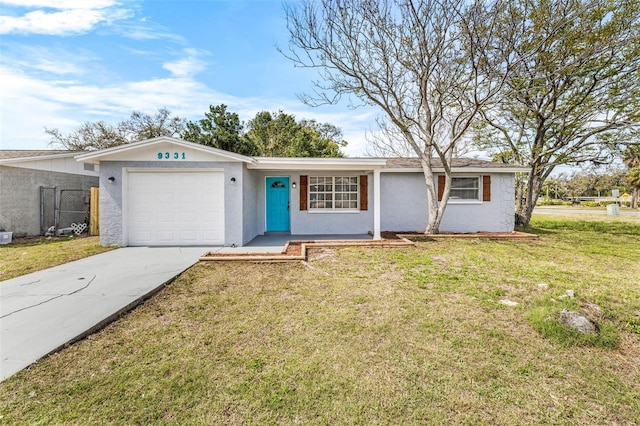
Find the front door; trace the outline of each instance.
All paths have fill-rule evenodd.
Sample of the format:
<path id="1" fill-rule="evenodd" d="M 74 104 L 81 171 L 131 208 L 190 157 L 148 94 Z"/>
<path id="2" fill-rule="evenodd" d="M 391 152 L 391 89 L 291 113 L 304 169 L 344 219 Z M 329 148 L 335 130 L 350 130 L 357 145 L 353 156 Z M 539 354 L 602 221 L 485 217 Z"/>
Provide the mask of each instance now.
<path id="1" fill-rule="evenodd" d="M 290 231 L 290 216 L 289 212 L 290 208 L 290 200 L 289 177 L 266 177 L 266 232 L 286 232 Z"/>

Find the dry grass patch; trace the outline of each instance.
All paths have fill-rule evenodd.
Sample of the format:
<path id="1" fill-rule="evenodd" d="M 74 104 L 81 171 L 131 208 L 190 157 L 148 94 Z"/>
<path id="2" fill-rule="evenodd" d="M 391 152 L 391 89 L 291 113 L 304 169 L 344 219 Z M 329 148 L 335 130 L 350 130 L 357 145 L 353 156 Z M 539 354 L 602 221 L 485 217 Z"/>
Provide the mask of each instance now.
<path id="1" fill-rule="evenodd" d="M 640 407 L 640 335 L 624 327 L 625 319 L 640 313 L 640 288 L 627 277 L 640 275 L 636 253 L 622 248 L 607 254 L 597 248 L 602 244 L 613 244 L 616 235 L 584 234 L 578 248 L 564 231 L 539 228 L 540 242 L 442 241 L 418 243 L 416 248 L 353 247 L 312 251 L 308 267 L 301 264 L 202 263 L 193 267 L 155 297 L 115 324 L 0 384 L 0 420 L 8 424 L 34 423 L 113 424 L 502 424 L 635 424 Z M 525 318 L 527 311 L 565 292 L 574 288 L 577 301 L 590 300 L 602 307 L 607 322 L 620 333 L 616 349 L 584 345 L 567 347 L 536 332 Z M 519 302 L 517 307 L 506 307 L 497 301 L 504 298 Z M 621 268 L 608 268 L 613 261 Z"/>
<path id="2" fill-rule="evenodd" d="M 0 245 L 0 281 L 5 280 L 62 264 L 111 250 L 114 247 L 100 247 L 99 237 L 71 237 L 49 238 L 42 238 L 17 239 L 8 245 Z"/>

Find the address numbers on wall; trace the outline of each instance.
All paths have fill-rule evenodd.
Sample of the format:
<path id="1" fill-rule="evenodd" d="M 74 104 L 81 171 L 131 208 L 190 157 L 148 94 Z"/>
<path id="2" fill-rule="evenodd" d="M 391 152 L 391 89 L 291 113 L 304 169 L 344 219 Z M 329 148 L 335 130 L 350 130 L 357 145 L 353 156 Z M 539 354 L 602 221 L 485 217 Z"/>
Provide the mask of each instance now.
<path id="1" fill-rule="evenodd" d="M 174 152 L 172 153 L 168 152 L 158 152 L 156 157 L 160 160 L 171 160 L 169 159 L 178 160 L 186 160 L 186 156 L 185 152 Z"/>

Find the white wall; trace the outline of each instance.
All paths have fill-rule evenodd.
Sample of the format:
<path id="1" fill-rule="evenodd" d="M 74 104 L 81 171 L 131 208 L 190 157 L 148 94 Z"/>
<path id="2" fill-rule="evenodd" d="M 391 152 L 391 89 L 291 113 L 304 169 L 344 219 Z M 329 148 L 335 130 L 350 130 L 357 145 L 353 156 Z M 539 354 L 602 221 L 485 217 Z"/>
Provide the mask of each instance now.
<path id="1" fill-rule="evenodd" d="M 365 234 L 373 230 L 373 177 L 369 172 L 368 198 L 368 211 L 348 212 L 316 212 L 300 210 L 299 206 L 300 194 L 300 175 L 315 176 L 358 176 L 365 173 L 338 171 L 306 172 L 296 172 L 278 171 L 273 172 L 255 171 L 258 177 L 257 181 L 259 186 L 257 208 L 259 212 L 258 218 L 260 235 L 265 232 L 265 183 L 266 177 L 274 176 L 288 176 L 291 184 L 296 183 L 297 189 L 290 188 L 290 209 L 291 235 L 310 235 L 333 234 L 339 235 L 354 234 Z"/>
<path id="2" fill-rule="evenodd" d="M 513 174 L 495 174 L 485 173 L 491 175 L 491 202 L 465 202 L 449 201 L 440 228 L 441 232 L 458 232 L 462 233 L 483 232 L 513 232 L 515 223 L 514 180 Z M 428 217 L 428 210 L 426 184 L 422 173 L 381 173 L 381 231 L 401 231 L 424 232 Z"/>
<path id="3" fill-rule="evenodd" d="M 264 181 L 257 172 L 244 168 L 242 177 L 243 195 L 243 213 L 242 217 L 243 223 L 243 245 L 249 242 L 258 235 L 264 233 L 264 210 L 260 211 L 260 187 L 264 185 Z"/>
<path id="4" fill-rule="evenodd" d="M 99 166 L 88 164 L 86 169 L 84 163 L 77 162 L 73 156 L 69 156 L 60 158 L 36 159 L 29 161 L 14 161 L 2 163 L 4 166 L 15 167 L 37 170 L 65 173 L 80 175 L 97 177 L 99 173 Z"/>
<path id="5" fill-rule="evenodd" d="M 123 234 L 123 174 L 126 168 L 148 168 L 153 169 L 168 168 L 183 169 L 196 168 L 200 169 L 213 168 L 224 169 L 225 229 L 225 245 L 234 245 L 241 246 L 243 242 L 242 218 L 243 214 L 243 187 L 242 182 L 243 172 L 243 163 L 225 162 L 193 162 L 133 161 L 102 161 L 100 171 L 100 241 L 103 246 L 121 246 L 126 245 Z M 108 180 L 109 177 L 116 177 L 113 183 Z M 230 182 L 232 177 L 236 179 L 235 183 Z"/>

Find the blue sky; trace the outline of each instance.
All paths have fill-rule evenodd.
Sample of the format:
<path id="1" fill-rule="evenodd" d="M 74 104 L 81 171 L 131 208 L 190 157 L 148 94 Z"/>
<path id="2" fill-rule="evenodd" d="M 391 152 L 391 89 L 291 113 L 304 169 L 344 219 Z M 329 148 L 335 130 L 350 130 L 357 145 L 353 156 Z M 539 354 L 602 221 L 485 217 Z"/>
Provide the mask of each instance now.
<path id="1" fill-rule="evenodd" d="M 245 121 L 252 118 L 258 111 L 285 111 L 298 117 L 333 123 L 341 128 L 349 144 L 344 151 L 350 156 L 363 156 L 367 149 L 366 134 L 375 129 L 376 110 L 369 108 L 350 109 L 343 105 L 314 108 L 302 105 L 296 94 L 311 91 L 314 74 L 311 70 L 297 69 L 277 51 L 277 47 L 287 48 L 288 40 L 282 0 L 195 0 L 0 0 L 0 149 L 48 149 L 50 140 L 43 127 L 58 128 L 65 134 L 85 122 L 102 120 L 114 123 L 129 117 L 133 110 L 152 113 L 162 106 L 190 120 L 201 119 L 209 106 L 225 103 Z"/>

